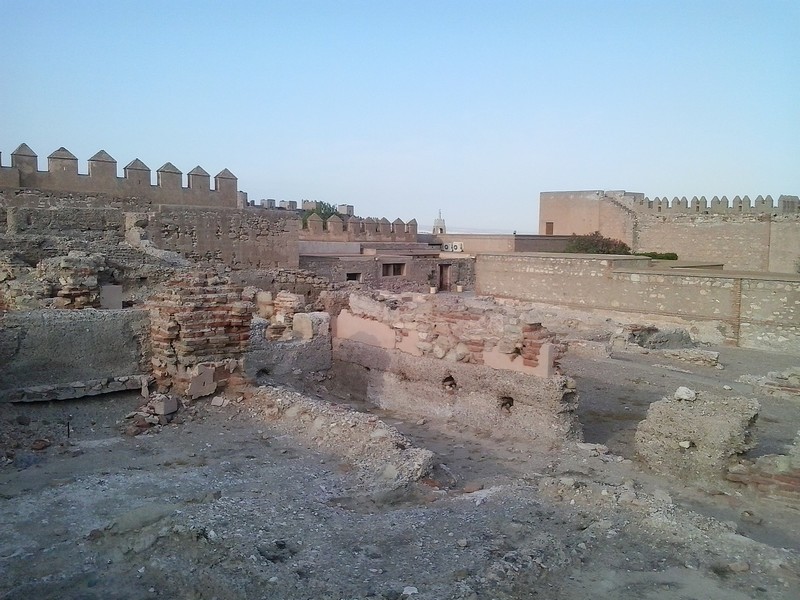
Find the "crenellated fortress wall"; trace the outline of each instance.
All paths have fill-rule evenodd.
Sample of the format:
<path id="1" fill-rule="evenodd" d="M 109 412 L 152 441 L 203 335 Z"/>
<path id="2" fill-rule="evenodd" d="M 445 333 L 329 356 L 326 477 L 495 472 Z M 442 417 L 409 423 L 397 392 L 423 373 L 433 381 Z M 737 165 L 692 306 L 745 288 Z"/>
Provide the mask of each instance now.
<path id="1" fill-rule="evenodd" d="M 361 219 L 357 217 L 333 215 L 324 221 L 318 214 L 313 214 L 308 217 L 304 228 L 300 230 L 300 241 L 363 242 L 417 242 L 418 225 L 415 218 L 406 223 L 398 218 L 391 222 L 387 218 L 375 219 L 371 218 Z"/>
<path id="2" fill-rule="evenodd" d="M 800 200 L 799 196 L 781 195 L 776 203 L 771 196 L 759 196 L 753 201 L 747 196 L 732 198 L 714 196 L 709 202 L 705 197 L 684 198 L 648 198 L 644 194 L 624 191 L 589 190 L 569 192 L 543 192 L 540 196 L 540 234 L 553 235 L 587 234 L 599 230 L 604 236 L 622 240 L 635 252 L 676 252 L 681 259 L 723 263 L 726 269 L 735 270 L 788 273 L 797 272 L 800 264 Z"/>
<path id="3" fill-rule="evenodd" d="M 215 175 L 212 189 L 210 175 L 199 165 L 187 173 L 187 186 L 183 188 L 183 173 L 169 161 L 156 171 L 157 183 L 153 186 L 151 169 L 137 158 L 126 165 L 123 170 L 123 177 L 117 177 L 117 161 L 102 149 L 88 160 L 88 174 L 78 173 L 78 159 L 68 150 L 62 147 L 47 156 L 47 170 L 38 170 L 38 155 L 24 142 L 11 155 L 11 166 L 0 166 L 0 189 L 24 188 L 29 189 L 86 194 L 102 194 L 118 198 L 136 198 L 158 204 L 169 204 L 187 206 L 206 206 L 226 208 L 238 207 L 237 178 L 226 168 Z"/>

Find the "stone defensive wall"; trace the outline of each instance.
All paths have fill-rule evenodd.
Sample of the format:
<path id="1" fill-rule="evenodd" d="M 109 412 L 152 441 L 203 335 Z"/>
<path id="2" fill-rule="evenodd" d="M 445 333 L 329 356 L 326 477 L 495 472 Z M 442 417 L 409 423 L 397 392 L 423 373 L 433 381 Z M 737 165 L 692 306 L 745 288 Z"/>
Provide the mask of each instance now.
<path id="1" fill-rule="evenodd" d="M 417 221 L 413 219 L 407 223 L 398 218 L 391 222 L 387 218 L 376 219 L 370 218 L 362 219 L 351 216 L 331 215 L 327 220 L 323 220 L 318 214 L 314 213 L 307 218 L 305 225 L 299 232 L 299 240 L 304 241 L 350 242 L 417 242 Z"/>
<path id="2" fill-rule="evenodd" d="M 763 274 L 678 268 L 654 268 L 651 259 L 638 257 L 562 254 L 483 254 L 476 258 L 476 293 L 580 309 L 615 312 L 620 319 L 641 323 L 671 323 L 686 327 L 695 339 L 702 342 L 722 343 L 800 355 L 800 275 Z"/>
<path id="3" fill-rule="evenodd" d="M 680 199 L 656 198 L 652 200 L 638 192 L 590 190 L 571 192 L 542 192 L 540 196 L 540 233 L 554 235 L 587 234 L 599 230 L 604 236 L 625 241 L 634 252 L 675 252 L 682 259 L 724 263 L 726 269 L 786 273 L 796 273 L 800 267 L 800 200 L 797 196 L 781 195 L 775 204 L 771 196 L 758 196 L 753 203 L 748 196 L 736 197 L 730 202 L 727 197 Z"/>
<path id="4" fill-rule="evenodd" d="M 0 189 L 28 189 L 89 194 L 102 194 L 117 198 L 133 198 L 156 204 L 175 204 L 185 206 L 237 207 L 238 180 L 228 169 L 224 169 L 214 177 L 214 189 L 210 184 L 210 175 L 198 165 L 187 174 L 187 186 L 183 187 L 183 173 L 168 161 L 156 171 L 157 181 L 153 186 L 150 168 L 137 158 L 123 168 L 123 177 L 117 177 L 117 161 L 102 149 L 88 160 L 88 174 L 78 173 L 78 159 L 69 151 L 63 147 L 48 155 L 48 168 L 44 171 L 38 170 L 38 156 L 25 144 L 21 144 L 11 155 L 11 166 L 0 166 Z"/>
<path id="5" fill-rule="evenodd" d="M 654 214 L 669 213 L 737 214 L 743 213 L 780 215 L 787 214 L 797 214 L 800 210 L 800 200 L 798 196 L 780 195 L 776 204 L 771 195 L 764 196 L 760 195 L 752 202 L 748 195 L 736 196 L 730 201 L 726 196 L 719 197 L 715 195 L 710 201 L 704 196 L 699 197 L 695 196 L 690 200 L 685 197 L 674 197 L 670 200 L 666 197 L 656 197 L 652 199 L 640 193 L 620 191 L 607 191 L 603 194 L 625 204 L 637 212 Z"/>
<path id="6" fill-rule="evenodd" d="M 528 316 L 486 300 L 469 300 L 456 295 L 396 294 L 381 292 L 373 295 L 351 294 L 347 306 L 332 318 L 333 356 L 339 368 L 348 373 L 349 392 L 381 407 L 441 418 L 453 418 L 481 426 L 509 426 L 556 440 L 573 439 L 580 434 L 575 412 L 577 398 L 567 379 L 559 374 L 557 361 L 564 349 L 553 335 Z"/>
<path id="7" fill-rule="evenodd" d="M 255 208 L 233 209 L 190 207 L 162 205 L 157 210 L 146 214 L 147 223 L 144 228 L 148 238 L 158 248 L 177 252 L 188 258 L 199 261 L 222 262 L 234 268 L 253 267 L 281 267 L 296 268 L 299 263 L 297 234 L 300 222 L 296 215 L 284 211 Z"/>
<path id="8" fill-rule="evenodd" d="M 117 245 L 124 241 L 141 249 L 145 243 L 199 261 L 222 261 L 234 268 L 253 267 L 280 267 L 295 268 L 299 265 L 297 235 L 300 225 L 300 218 L 293 212 L 255 208 L 235 208 L 190 206 L 163 204 L 142 206 L 128 199 L 118 199 L 106 196 L 28 191 L 21 193 L 0 190 L 0 232 L 19 240 L 38 237 L 66 238 Z"/>

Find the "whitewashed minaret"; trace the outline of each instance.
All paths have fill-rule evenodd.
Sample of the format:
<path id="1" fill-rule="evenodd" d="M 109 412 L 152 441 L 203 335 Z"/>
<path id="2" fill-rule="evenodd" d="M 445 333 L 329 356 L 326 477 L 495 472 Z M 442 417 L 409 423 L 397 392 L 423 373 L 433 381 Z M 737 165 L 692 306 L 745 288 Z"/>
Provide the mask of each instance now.
<path id="1" fill-rule="evenodd" d="M 446 232 L 445 220 L 442 217 L 441 210 L 439 210 L 439 217 L 434 219 L 433 231 L 432 232 L 434 235 L 439 234 L 445 234 Z"/>

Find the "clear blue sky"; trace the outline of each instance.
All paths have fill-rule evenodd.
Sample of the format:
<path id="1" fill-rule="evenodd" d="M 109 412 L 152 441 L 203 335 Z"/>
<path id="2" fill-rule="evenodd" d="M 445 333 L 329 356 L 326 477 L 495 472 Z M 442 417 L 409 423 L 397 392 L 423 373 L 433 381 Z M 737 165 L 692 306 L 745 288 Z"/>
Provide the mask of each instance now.
<path id="1" fill-rule="evenodd" d="M 227 166 L 252 199 L 318 200 L 354 204 L 358 215 L 417 220 L 426 230 L 440 208 L 450 229 L 536 232 L 540 190 L 625 189 L 657 196 L 800 194 L 800 1 L 670 1 L 338 0 L 234 1 L 3 1 L 0 5 L 3 59 L 0 68 L 0 151 L 6 166 L 16 145 L 26 141 L 39 155 L 42 169 L 48 153 L 63 145 L 77 155 L 83 173 L 86 159 L 102 147 L 117 159 L 120 169 L 137 156 L 154 170 L 169 160 L 185 173 L 199 164 L 213 175 Z"/>

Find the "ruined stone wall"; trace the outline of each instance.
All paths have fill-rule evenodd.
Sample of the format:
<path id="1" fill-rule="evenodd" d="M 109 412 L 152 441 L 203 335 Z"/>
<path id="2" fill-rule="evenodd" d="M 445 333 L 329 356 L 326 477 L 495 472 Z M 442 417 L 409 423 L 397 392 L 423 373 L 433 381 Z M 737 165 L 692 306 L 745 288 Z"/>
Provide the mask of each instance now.
<path id="1" fill-rule="evenodd" d="M 330 281 L 314 271 L 302 269 L 249 269 L 241 271 L 234 271 L 229 274 L 232 283 L 239 285 L 252 287 L 276 295 L 282 291 L 288 292 L 302 296 L 306 305 L 316 303 L 321 294 L 331 288 Z"/>
<path id="2" fill-rule="evenodd" d="M 6 210 L 6 234 L 11 235 L 34 235 L 68 237 L 80 237 L 82 241 L 104 241 L 119 243 L 124 239 L 124 215 L 121 210 L 113 208 L 79 207 L 59 208 L 17 207 L 11 206 Z"/>
<path id="3" fill-rule="evenodd" d="M 298 267 L 297 234 L 300 221 L 296 215 L 281 211 L 257 209 L 221 209 L 160 206 L 157 210 L 148 214 L 148 221 L 145 229 L 150 240 L 159 248 L 176 252 L 195 261 L 220 261 L 234 268 L 257 267 Z"/>
<path id="4" fill-rule="evenodd" d="M 334 337 L 386 349 L 396 350 L 412 356 L 433 358 L 473 364 L 486 364 L 494 368 L 550 378 L 554 373 L 557 350 L 553 337 L 536 322 L 530 322 L 525 315 L 518 314 L 511 308 L 501 309 L 478 302 L 472 303 L 456 295 L 443 296 L 418 294 L 402 295 L 385 295 L 381 293 L 373 297 L 357 294 L 350 294 L 349 309 L 340 313 L 335 320 Z"/>
<path id="5" fill-rule="evenodd" d="M 212 271 L 196 271 L 179 275 L 162 291 L 149 300 L 146 305 L 150 313 L 150 326 L 153 352 L 152 357 L 153 374 L 160 389 L 195 397 L 209 395 L 243 373 L 242 356 L 247 349 L 253 305 L 242 299 L 242 287 L 233 285 Z"/>
<path id="6" fill-rule="evenodd" d="M 394 295 L 380 293 L 372 296 L 351 293 L 348 306 L 332 319 L 333 353 L 341 379 L 340 392 L 362 398 L 382 407 L 468 423 L 481 427 L 510 427 L 550 439 L 563 441 L 579 435 L 579 427 L 574 414 L 577 400 L 567 379 L 557 374 L 557 359 L 562 348 L 548 331 L 511 307 L 500 307 L 488 301 L 469 300 L 459 296 L 433 296 L 418 294 Z"/>
<path id="7" fill-rule="evenodd" d="M 631 257 L 576 255 L 519 254 L 515 255 L 479 255 L 476 264 L 476 292 L 483 294 L 592 310 L 606 310 L 631 314 L 631 320 L 651 322 L 660 319 L 677 319 L 706 342 L 724 342 L 749 347 L 800 354 L 800 277 L 789 275 L 751 275 L 682 269 L 658 270 L 649 268 L 648 261 Z"/>
<path id="8" fill-rule="evenodd" d="M 29 401 L 73 398 L 127 389 L 139 389 L 147 382 L 150 365 L 148 334 L 149 320 L 147 312 L 140 310 L 100 310 L 85 309 L 72 311 L 43 310 L 0 312 L 0 401 Z"/>

